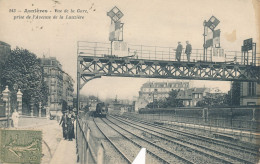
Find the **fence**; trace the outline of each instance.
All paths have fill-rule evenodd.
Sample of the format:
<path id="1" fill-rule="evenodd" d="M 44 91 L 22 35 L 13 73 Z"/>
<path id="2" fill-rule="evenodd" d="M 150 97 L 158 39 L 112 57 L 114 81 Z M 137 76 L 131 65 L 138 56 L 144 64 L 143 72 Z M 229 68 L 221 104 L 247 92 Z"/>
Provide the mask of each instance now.
<path id="1" fill-rule="evenodd" d="M 83 117 L 77 119 L 77 123 L 76 128 L 77 128 L 76 133 L 76 144 L 77 148 L 78 162 L 81 164 L 86 164 L 90 163 L 103 164 L 105 160 L 104 155 L 104 149 L 102 143 L 99 141 L 94 137 L 93 137 L 90 129 L 88 126 L 87 122 L 82 119 Z M 84 116 L 84 118 L 88 117 L 89 116 Z"/>
<path id="2" fill-rule="evenodd" d="M 172 113 L 171 114 L 167 113 L 147 114 L 139 114 L 127 113 L 135 117 L 142 119 L 150 120 L 154 121 L 171 122 L 183 123 L 197 125 L 202 126 L 206 126 L 219 128 L 236 130 L 245 131 L 256 132 L 260 132 L 259 126 L 260 122 L 256 120 L 246 120 L 236 119 L 224 118 L 220 118 L 200 117 L 182 116 L 176 115 Z"/>
<path id="3" fill-rule="evenodd" d="M 129 44 L 126 46 L 120 46 L 125 48 L 124 52 L 120 51 L 116 51 L 112 49 L 112 55 L 111 52 L 111 43 L 92 42 L 88 42 L 80 41 L 78 43 L 78 54 L 85 56 L 95 56 L 100 57 L 109 56 L 126 57 L 130 57 L 138 59 L 158 60 L 173 61 L 177 61 L 176 58 L 175 52 L 176 47 L 165 47 L 155 46 L 135 45 Z M 203 49 L 193 49 L 190 58 L 190 62 L 221 62 L 238 64 L 245 65 L 255 65 L 260 66 L 260 53 L 257 53 L 257 57 L 253 57 L 253 53 L 249 52 L 246 56 L 246 61 L 241 51 L 232 51 L 226 50 L 220 52 L 220 49 L 207 49 L 205 59 L 205 61 L 203 55 Z M 181 56 L 181 61 L 188 61 L 185 52 L 183 48 Z"/>
<path id="4" fill-rule="evenodd" d="M 0 117 L 6 117 L 6 103 L 5 102 L 0 100 Z"/>

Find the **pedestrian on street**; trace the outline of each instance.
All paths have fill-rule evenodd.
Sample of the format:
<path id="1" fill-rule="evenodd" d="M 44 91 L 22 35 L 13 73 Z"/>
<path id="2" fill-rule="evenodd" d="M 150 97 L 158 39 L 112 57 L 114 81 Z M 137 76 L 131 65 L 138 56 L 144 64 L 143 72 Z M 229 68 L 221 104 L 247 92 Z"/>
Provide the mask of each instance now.
<path id="1" fill-rule="evenodd" d="M 68 137 L 69 141 L 72 141 L 72 137 L 73 138 L 75 134 L 74 133 L 74 124 L 73 120 L 72 115 L 70 112 L 67 116 L 67 123 L 68 133 Z"/>
<path id="2" fill-rule="evenodd" d="M 13 113 L 12 114 L 13 127 L 16 128 L 18 127 L 19 118 L 19 114 L 16 109 L 15 109 Z"/>
<path id="3" fill-rule="evenodd" d="M 190 43 L 189 45 L 189 41 L 186 41 L 186 45 L 185 54 L 187 55 L 187 59 L 189 63 L 190 61 L 190 56 L 192 51 L 192 47 Z"/>
<path id="4" fill-rule="evenodd" d="M 69 138 L 68 137 L 67 121 L 67 114 L 68 113 L 64 112 L 60 121 L 59 125 L 63 124 L 62 125 L 63 135 L 64 140 L 65 139 Z"/>
<path id="5" fill-rule="evenodd" d="M 179 61 L 181 60 L 181 56 L 183 47 L 181 43 L 182 42 L 178 42 L 178 45 L 176 51 L 176 60 Z"/>

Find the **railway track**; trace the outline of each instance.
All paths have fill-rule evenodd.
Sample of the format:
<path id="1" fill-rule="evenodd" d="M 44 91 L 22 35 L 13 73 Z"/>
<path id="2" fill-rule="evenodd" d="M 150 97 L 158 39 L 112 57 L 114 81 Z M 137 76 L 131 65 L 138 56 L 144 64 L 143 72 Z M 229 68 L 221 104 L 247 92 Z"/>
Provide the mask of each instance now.
<path id="1" fill-rule="evenodd" d="M 215 159 L 222 162 L 223 163 L 249 163 L 253 164 L 255 162 L 244 159 L 225 153 L 216 150 L 208 147 L 178 138 L 164 132 L 159 132 L 158 129 L 154 129 L 150 127 L 149 128 L 144 125 L 137 124 L 136 122 L 130 122 L 124 119 L 124 120 L 117 118 L 114 117 L 114 119 L 116 119 L 122 123 L 127 124 L 127 125 L 132 127 L 133 128 L 141 130 L 154 136 L 160 139 L 179 145 L 196 152 L 201 153 L 207 156 Z"/>
<path id="2" fill-rule="evenodd" d="M 157 145 L 152 142 L 141 137 L 131 132 L 126 130 L 115 124 L 111 124 L 111 122 L 108 123 L 107 121 L 104 121 L 108 119 L 102 119 L 104 122 L 106 124 L 119 133 L 125 138 L 129 140 L 136 145 L 138 145 L 141 149 L 141 147 L 145 147 L 147 151 L 147 153 L 159 160 L 162 163 L 168 163 L 166 164 L 175 163 L 184 163 L 191 164 L 194 163 L 182 157 L 177 154 L 173 153 L 170 151 L 162 147 Z"/>
<path id="3" fill-rule="evenodd" d="M 200 135 L 183 131 L 178 130 L 168 127 L 158 125 L 148 122 L 144 121 L 140 121 L 142 120 L 130 116 L 126 117 L 124 116 L 122 117 L 130 119 L 136 122 L 139 122 L 146 125 L 161 129 L 178 134 L 194 139 L 199 140 L 217 145 L 225 147 L 225 148 L 234 150 L 245 153 L 251 154 L 255 156 L 259 156 L 258 149 L 259 149 L 257 146 L 253 147 L 251 147 L 239 145 L 236 143 L 228 142 L 226 141 L 213 138 Z M 115 115 L 115 116 L 120 117 L 122 116 Z"/>
<path id="4" fill-rule="evenodd" d="M 131 164 L 131 162 L 129 158 L 122 152 L 118 146 L 116 146 L 116 144 L 103 132 L 101 127 L 96 123 L 95 119 L 93 119 L 93 123 L 94 122 L 96 126 L 102 134 L 106 139 L 115 149 L 122 157 L 126 162 L 127 163 Z"/>

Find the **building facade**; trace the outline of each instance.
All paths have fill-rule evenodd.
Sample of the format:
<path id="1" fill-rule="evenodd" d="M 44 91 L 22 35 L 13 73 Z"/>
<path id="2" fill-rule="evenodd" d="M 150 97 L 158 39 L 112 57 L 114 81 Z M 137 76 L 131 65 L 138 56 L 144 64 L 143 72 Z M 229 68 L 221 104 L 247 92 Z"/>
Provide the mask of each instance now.
<path id="1" fill-rule="evenodd" d="M 44 57 L 42 58 L 41 59 L 41 64 L 43 68 L 44 74 L 44 80 L 47 84 L 49 88 L 48 106 L 49 106 L 50 111 L 58 111 L 65 110 L 69 104 L 71 107 L 73 103 L 73 88 L 74 82 L 72 78 L 66 73 L 62 70 L 62 66 L 58 60 L 54 57 L 50 57 L 46 58 Z"/>
<path id="2" fill-rule="evenodd" d="M 240 105 L 242 106 L 259 105 L 260 105 L 260 84 L 258 84 L 255 82 L 241 82 L 240 85 Z"/>
<path id="3" fill-rule="evenodd" d="M 149 103 L 153 102 L 153 101 L 167 98 L 169 96 L 169 92 L 173 90 L 187 90 L 189 87 L 189 82 L 147 82 L 143 84 L 139 92 L 139 99 L 143 101 L 144 100 L 148 102 Z"/>
<path id="4" fill-rule="evenodd" d="M 73 105 L 73 94 L 74 90 L 73 85 L 74 87 L 74 81 L 71 76 L 66 73 L 63 73 L 63 103 L 64 101 L 67 107 L 72 107 Z"/>
<path id="5" fill-rule="evenodd" d="M 208 88 L 192 88 L 190 89 L 185 90 L 181 90 L 178 92 L 177 99 L 178 99 L 183 101 L 183 105 L 186 107 L 195 107 L 199 101 L 203 100 L 203 96 L 204 97 L 210 93 L 210 89 Z"/>

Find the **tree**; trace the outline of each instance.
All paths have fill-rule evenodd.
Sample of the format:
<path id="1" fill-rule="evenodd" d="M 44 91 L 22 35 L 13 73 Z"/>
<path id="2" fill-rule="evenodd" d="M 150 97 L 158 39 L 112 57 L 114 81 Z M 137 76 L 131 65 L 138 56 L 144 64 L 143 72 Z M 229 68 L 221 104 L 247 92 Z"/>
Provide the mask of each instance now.
<path id="1" fill-rule="evenodd" d="M 171 90 L 173 91 L 169 92 L 169 96 L 170 97 L 166 98 L 166 101 L 167 105 L 165 106 L 170 107 L 182 107 L 183 105 L 183 101 L 179 99 L 177 99 L 178 91 L 176 90 Z"/>
<path id="2" fill-rule="evenodd" d="M 230 104 L 230 96 L 227 94 L 222 94 L 208 93 L 207 96 L 203 97 L 203 99 L 202 100 L 197 102 L 196 106 L 200 107 L 204 107 L 215 106 L 213 107 L 222 106 L 229 106 Z"/>
<path id="3" fill-rule="evenodd" d="M 7 84 L 12 92 L 14 89 L 14 84 L 17 84 L 18 88 L 20 88 L 23 94 L 23 103 L 27 105 L 27 106 L 32 102 L 35 104 L 42 102 L 43 105 L 47 103 L 48 97 L 48 89 L 47 85 L 44 81 L 43 73 L 43 69 L 40 64 L 40 59 L 37 59 L 36 55 L 28 51 L 28 50 L 16 47 L 16 49 L 12 50 L 10 55 L 9 55 L 7 60 L 3 67 L 2 78 L 1 76 L 2 86 L 2 90 Z M 14 99 L 13 95 L 10 99 Z"/>
<path id="4" fill-rule="evenodd" d="M 166 108 L 167 106 L 166 100 L 162 99 L 159 99 L 159 100 L 152 102 L 148 103 L 147 106 L 149 108 Z"/>
<path id="5" fill-rule="evenodd" d="M 234 105 L 239 106 L 240 104 L 240 82 L 236 81 L 235 81 L 231 83 L 233 84 L 232 85 L 230 93 L 231 100 L 230 104 L 231 103 L 230 105 Z"/>

